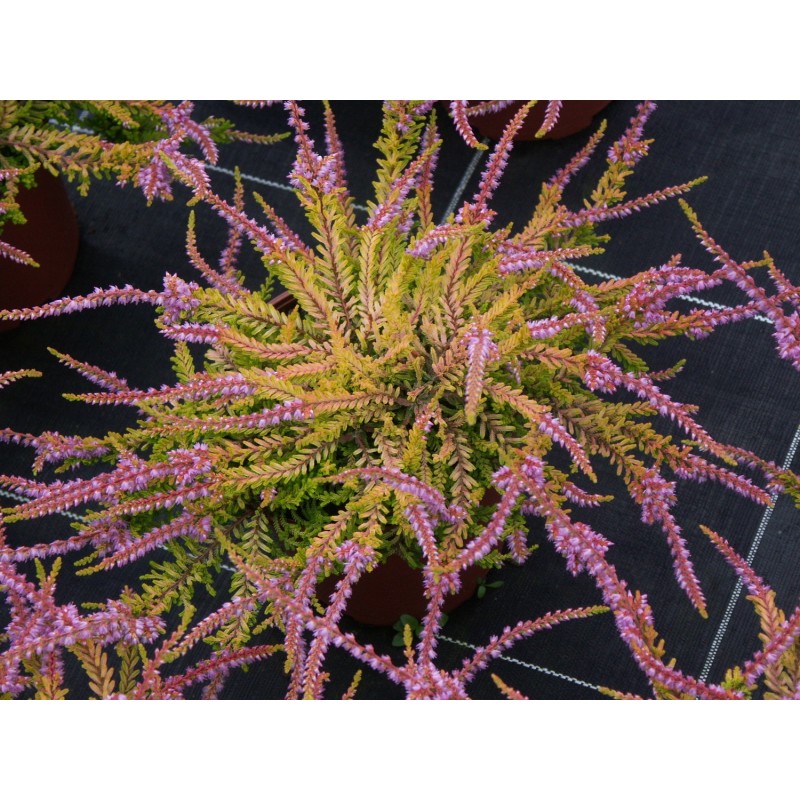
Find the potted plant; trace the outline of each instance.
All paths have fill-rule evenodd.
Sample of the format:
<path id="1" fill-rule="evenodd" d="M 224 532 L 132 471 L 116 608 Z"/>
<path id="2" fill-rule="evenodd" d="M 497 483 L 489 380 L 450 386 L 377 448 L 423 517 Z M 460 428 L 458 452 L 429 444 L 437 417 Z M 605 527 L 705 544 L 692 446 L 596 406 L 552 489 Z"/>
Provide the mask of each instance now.
<path id="1" fill-rule="evenodd" d="M 80 194 L 86 194 L 93 179 L 114 179 L 121 187 L 129 183 L 141 189 L 149 201 L 171 198 L 171 178 L 162 157 L 167 156 L 201 172 L 205 163 L 216 164 L 219 144 L 239 139 L 268 142 L 280 137 L 257 137 L 236 130 L 229 121 L 219 118 L 193 120 L 193 104 L 162 101 L 24 101 L 0 100 L 0 307 L 9 308 L 37 304 L 60 296 L 74 267 L 78 244 L 77 221 L 61 178 L 75 184 Z"/>
<path id="2" fill-rule="evenodd" d="M 321 697 L 325 688 L 324 658 L 331 647 L 341 648 L 405 688 L 408 697 L 464 697 L 475 673 L 518 640 L 559 623 L 611 611 L 620 634 L 659 696 L 746 697 L 767 669 L 783 694 L 798 634 L 800 611 L 782 622 L 767 589 L 719 536 L 708 533 L 751 588 L 767 628 L 763 653 L 718 686 L 685 675 L 667 660 L 645 598 L 627 587 L 605 555 L 610 542 L 574 516 L 573 509 L 614 501 L 596 482 L 595 464 L 604 459 L 617 468 L 644 521 L 663 529 L 678 583 L 701 615 L 706 602 L 672 512 L 676 476 L 701 482 L 712 480 L 765 505 L 777 489 L 798 495 L 798 478 L 750 453 L 719 443 L 696 421 L 693 408 L 676 402 L 659 386 L 672 372 L 652 373 L 634 348 L 679 335 L 700 336 L 733 319 L 767 313 L 777 323 L 781 355 L 797 360 L 793 326 L 782 305 L 797 295 L 768 263 L 780 291 L 772 297 L 747 280 L 753 265 L 741 266 L 717 246 L 686 207 L 697 234 L 722 264 L 711 274 L 673 262 L 626 279 L 589 286 L 569 262 L 595 254 L 605 240 L 597 225 L 690 190 L 696 181 L 627 199 L 624 185 L 648 147 L 642 131 L 653 104 L 642 104 L 624 134 L 609 148 L 605 172 L 582 209 L 569 210 L 562 190 L 598 145 L 603 129 L 543 187 L 525 229 L 493 229 L 490 203 L 529 105 L 517 112 L 494 149 L 474 196 L 441 225 L 431 217 L 432 177 L 440 143 L 431 104 L 386 103 L 373 199 L 362 222 L 347 190 L 343 151 L 330 107 L 325 106 L 326 150 L 317 152 L 299 104 L 285 104 L 297 146 L 291 181 L 313 231 L 314 244 L 300 239 L 261 197 L 266 226 L 245 212 L 241 190 L 228 201 L 174 158 L 164 162 L 231 226 L 231 240 L 217 268 L 199 252 L 191 219 L 187 249 L 206 286 L 167 275 L 159 292 L 120 286 L 0 314 L 8 320 L 29 320 L 111 304 L 145 303 L 154 307 L 160 332 L 174 343 L 175 384 L 134 391 L 115 373 L 56 354 L 98 387 L 73 399 L 92 404 L 130 406 L 140 412 L 136 426 L 94 438 L 0 430 L 0 440 L 34 448 L 37 469 L 93 467 L 90 475 L 44 481 L 8 475 L 0 483 L 28 498 L 3 512 L 5 526 L 85 509 L 76 532 L 21 546 L 0 530 L 0 578 L 12 613 L 5 648 L 0 654 L 0 690 L 13 697 L 62 695 L 65 652 L 81 660 L 98 697 L 179 697 L 199 683 L 205 697 L 217 696 L 231 670 L 272 656 L 287 659 L 289 697 Z M 594 577 L 604 605 L 558 611 L 510 626 L 454 671 L 436 666 L 436 641 L 444 605 L 469 569 L 529 557 L 529 516 L 537 517 L 571 572 Z M 357 640 L 341 622 L 360 580 L 395 556 L 421 572 L 426 607 L 415 647 L 407 624 L 402 662 Z M 84 612 L 55 598 L 59 571 L 72 566 L 86 575 L 150 561 L 136 573 L 136 585 Z M 668 301 L 724 281 L 736 281 L 749 297 L 736 311 L 668 311 Z M 268 279 L 259 290 L 246 289 L 233 260 L 244 237 L 261 252 Z M 219 591 L 221 576 L 228 585 L 216 612 L 197 615 L 197 595 Z M 658 429 L 660 418 L 673 420 L 686 440 L 676 441 Z M 319 582 L 334 576 L 329 597 L 318 597 Z M 757 468 L 764 480 L 752 480 L 740 464 Z M 499 682 L 508 697 L 521 695 Z"/>

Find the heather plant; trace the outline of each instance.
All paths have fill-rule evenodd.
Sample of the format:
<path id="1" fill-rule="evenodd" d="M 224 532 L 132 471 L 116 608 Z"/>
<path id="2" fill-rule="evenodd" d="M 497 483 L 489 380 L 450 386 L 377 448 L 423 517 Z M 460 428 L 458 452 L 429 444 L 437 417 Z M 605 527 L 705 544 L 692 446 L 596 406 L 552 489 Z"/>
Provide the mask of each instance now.
<path id="1" fill-rule="evenodd" d="M 30 309 L 2 312 L 0 319 L 29 320 L 114 304 L 145 303 L 155 308 L 157 328 L 174 344 L 174 384 L 134 390 L 117 373 L 55 353 L 100 389 L 71 397 L 89 404 L 128 406 L 140 412 L 134 427 L 90 438 L 0 429 L 0 439 L 33 448 L 35 470 L 93 468 L 93 474 L 66 480 L 2 476 L 0 484 L 27 499 L 3 512 L 5 527 L 39 519 L 57 531 L 57 514 L 84 511 L 74 533 L 19 546 L 0 530 L 0 575 L 11 616 L 0 661 L 0 690 L 12 696 L 62 696 L 65 652 L 79 659 L 97 696 L 177 697 L 201 683 L 204 697 L 217 696 L 231 670 L 272 656 L 286 659 L 289 697 L 322 697 L 326 686 L 325 657 L 331 647 L 341 648 L 404 688 L 408 697 L 466 697 L 473 676 L 514 643 L 556 624 L 610 611 L 622 639 L 660 697 L 747 698 L 763 680 L 769 696 L 795 696 L 800 610 L 785 618 L 769 589 L 719 535 L 708 534 L 746 584 L 762 622 L 763 651 L 716 686 L 682 674 L 668 658 L 645 596 L 629 588 L 605 555 L 612 542 L 579 518 L 580 509 L 616 501 L 597 484 L 597 465 L 605 461 L 620 475 L 644 522 L 662 529 L 678 585 L 702 616 L 707 604 L 683 534 L 673 515 L 678 480 L 713 481 L 766 506 L 777 491 L 800 495 L 796 476 L 740 448 L 718 442 L 695 419 L 696 408 L 673 400 L 660 385 L 680 368 L 652 373 L 640 352 L 669 336 L 705 337 L 720 325 L 764 313 L 774 322 L 779 353 L 799 365 L 797 304 L 798 294 L 770 260 L 739 264 L 716 244 L 686 205 L 695 233 L 720 264 L 712 273 L 682 265 L 679 257 L 625 279 L 586 284 L 570 262 L 596 254 L 607 239 L 597 226 L 689 191 L 696 181 L 628 199 L 625 183 L 650 146 L 642 131 L 654 105 L 642 103 L 624 134 L 608 148 L 604 173 L 580 210 L 565 206 L 563 190 L 599 145 L 604 127 L 542 189 L 524 229 L 494 228 L 490 203 L 529 105 L 518 112 L 491 154 L 475 195 L 440 225 L 433 218 L 431 196 L 440 141 L 431 104 L 386 103 L 373 197 L 361 222 L 347 186 L 344 154 L 331 109 L 325 106 L 325 151 L 318 152 L 299 104 L 285 104 L 297 150 L 290 179 L 313 232 L 313 245 L 291 230 L 266 200 L 257 196 L 265 222 L 246 212 L 241 185 L 231 201 L 215 194 L 207 177 L 164 152 L 163 163 L 230 226 L 229 242 L 216 267 L 200 254 L 191 217 L 186 249 L 205 286 L 168 274 L 160 291 L 117 286 Z M 529 517 L 541 518 L 545 535 L 574 575 L 586 571 L 596 582 L 603 605 L 557 611 L 509 626 L 453 671 L 435 663 L 442 605 L 471 565 L 526 561 L 532 551 Z M 342 629 L 341 621 L 354 585 L 393 553 L 423 572 L 428 611 L 420 622 L 403 626 L 404 660 L 401 664 Z M 66 563 L 86 575 L 143 563 L 137 585 L 87 611 L 55 600 L 58 575 Z M 674 312 L 669 301 L 730 281 L 747 297 L 734 309 Z M 268 278 L 259 290 L 248 289 L 235 261 L 244 237 L 260 252 Z M 199 595 L 219 591 L 222 577 L 228 582 L 216 612 L 198 615 Z M 334 575 L 337 585 L 328 599 L 316 597 L 321 578 Z M 761 266 L 778 289 L 772 295 L 751 277 Z M 497 679 L 508 697 L 523 696 Z M 290 294 L 275 300 L 275 283 Z M 1 383 L 30 375 L 1 375 Z"/>
<path id="2" fill-rule="evenodd" d="M 140 188 L 148 200 L 172 198 L 171 177 L 162 157 L 167 156 L 188 170 L 202 172 L 204 163 L 216 164 L 219 144 L 236 140 L 270 142 L 277 138 L 249 134 L 236 130 L 231 122 L 221 118 L 193 119 L 193 104 L 189 102 L 175 103 L 164 101 L 25 101 L 3 100 L 0 104 L 0 235 L 5 224 L 24 224 L 25 218 L 16 201 L 20 186 L 35 186 L 35 172 L 41 168 L 75 183 L 79 192 L 85 195 L 92 180 L 114 178 L 119 185 L 132 184 Z M 34 263 L 29 255 L 0 240 L 0 255 L 25 263 Z"/>

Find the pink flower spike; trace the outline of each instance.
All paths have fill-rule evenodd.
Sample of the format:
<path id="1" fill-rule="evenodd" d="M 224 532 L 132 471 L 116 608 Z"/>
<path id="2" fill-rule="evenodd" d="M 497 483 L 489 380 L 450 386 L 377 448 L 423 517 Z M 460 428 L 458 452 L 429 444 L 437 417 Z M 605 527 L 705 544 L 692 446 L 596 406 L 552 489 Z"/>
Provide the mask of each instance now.
<path id="1" fill-rule="evenodd" d="M 498 355 L 498 347 L 493 341 L 491 331 L 473 324 L 467 332 L 464 337 L 468 355 L 468 365 L 465 386 L 465 413 L 468 424 L 475 424 L 483 389 L 483 382 L 487 367 Z"/>
<path id="2" fill-rule="evenodd" d="M 557 100 L 550 100 L 547 105 L 544 118 L 542 124 L 539 129 L 535 134 L 536 138 L 540 138 L 544 136 L 554 128 L 558 121 L 563 104 L 563 101 Z"/>
<path id="3" fill-rule="evenodd" d="M 404 513 L 410 524 L 420 546 L 429 568 L 437 568 L 440 562 L 440 558 L 437 546 L 434 527 L 424 505 L 420 503 L 416 503 L 404 507 Z"/>
<path id="4" fill-rule="evenodd" d="M 477 149 L 486 149 L 486 145 L 482 144 L 476 137 L 468 118 L 467 113 L 468 101 L 462 100 L 459 100 L 450 102 L 450 114 L 455 124 L 456 129 L 466 144 Z"/>
<path id="5" fill-rule="evenodd" d="M 460 218 L 465 220 L 485 217 L 488 211 L 487 205 L 498 185 L 507 164 L 513 145 L 514 138 L 521 127 L 535 100 L 522 106 L 505 128 L 501 138 L 497 144 L 482 175 L 478 190 L 471 203 L 464 205 L 459 214 Z"/>
<path id="6" fill-rule="evenodd" d="M 642 140 L 645 123 L 656 108 L 656 103 L 648 101 L 638 105 L 636 115 L 631 118 L 628 128 L 620 139 L 612 145 L 608 152 L 608 159 L 610 163 L 621 162 L 632 165 L 647 154 L 649 142 Z"/>
<path id="7" fill-rule="evenodd" d="M 587 476 L 595 477 L 589 459 L 584 450 L 576 440 L 568 432 L 560 420 L 548 413 L 543 413 L 541 421 L 538 426 L 540 431 L 546 435 L 553 441 L 563 446 L 568 452 L 575 463 Z"/>

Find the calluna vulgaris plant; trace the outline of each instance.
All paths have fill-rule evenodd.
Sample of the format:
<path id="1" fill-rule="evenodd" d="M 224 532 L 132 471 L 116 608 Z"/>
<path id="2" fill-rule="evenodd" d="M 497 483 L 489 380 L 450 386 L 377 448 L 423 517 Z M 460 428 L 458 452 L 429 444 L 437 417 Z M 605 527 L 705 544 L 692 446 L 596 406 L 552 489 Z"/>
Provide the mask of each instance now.
<path id="1" fill-rule="evenodd" d="M 36 171 L 41 168 L 75 183 L 82 195 L 88 191 L 92 179 L 114 177 L 119 185 L 132 184 L 141 188 L 148 200 L 171 199 L 171 178 L 165 157 L 194 172 L 202 172 L 203 163 L 217 163 L 217 144 L 239 140 L 267 143 L 281 137 L 261 137 L 236 130 L 230 121 L 211 117 L 200 122 L 192 118 L 194 107 L 188 100 L 178 104 L 166 101 L 27 101 L 1 100 L 0 105 L 0 235 L 5 223 L 22 224 L 26 221 L 16 201 L 20 186 L 34 186 Z M 28 254 L 0 240 L 0 255 L 24 263 L 34 263 Z M 193 146 L 203 160 L 192 155 Z"/>
<path id="2" fill-rule="evenodd" d="M 315 149 L 301 106 L 285 104 L 298 151 L 290 179 L 314 233 L 314 244 L 301 240 L 260 197 L 266 225 L 245 213 L 241 186 L 231 202 L 215 194 L 205 176 L 167 157 L 173 171 L 230 224 L 230 240 L 217 269 L 199 254 L 191 222 L 187 250 L 206 287 L 167 275 L 159 292 L 119 286 L 1 315 L 5 319 L 28 320 L 111 304 L 146 303 L 155 307 L 159 331 L 174 343 L 174 384 L 138 391 L 113 372 L 56 354 L 100 389 L 74 397 L 90 404 L 133 406 L 140 414 L 135 427 L 96 438 L 0 431 L 3 440 L 34 448 L 35 467 L 95 465 L 94 475 L 46 482 L 5 475 L 1 485 L 27 498 L 4 511 L 5 525 L 43 518 L 82 508 L 75 532 L 20 547 L 0 538 L 0 579 L 11 615 L 0 660 L 0 690 L 8 696 L 62 697 L 66 653 L 79 658 L 98 697 L 175 698 L 201 683 L 204 697 L 217 696 L 231 670 L 270 657 L 286 658 L 289 697 L 321 697 L 326 684 L 325 657 L 331 647 L 341 648 L 403 687 L 410 698 L 461 698 L 477 671 L 520 639 L 562 622 L 611 610 L 620 634 L 659 697 L 746 698 L 763 689 L 768 696 L 797 697 L 800 608 L 785 618 L 771 591 L 716 532 L 706 532 L 747 586 L 762 622 L 763 648 L 717 686 L 683 674 L 667 659 L 645 596 L 629 588 L 605 556 L 611 541 L 575 517 L 575 509 L 614 501 L 592 488 L 598 463 L 608 462 L 619 472 L 644 521 L 663 529 L 678 583 L 701 615 L 706 601 L 673 513 L 677 479 L 717 482 L 757 503 L 770 504 L 776 491 L 799 495 L 797 477 L 744 450 L 719 443 L 694 419 L 694 408 L 672 400 L 660 385 L 675 370 L 654 374 L 632 348 L 674 336 L 705 336 L 722 324 L 760 314 L 770 317 L 781 354 L 800 366 L 797 310 L 787 316 L 783 304 L 797 305 L 798 293 L 770 261 L 739 264 L 719 247 L 684 206 L 697 235 L 719 264 L 711 273 L 683 266 L 678 259 L 628 278 L 587 285 L 569 263 L 597 252 L 604 240 L 596 226 L 687 191 L 689 183 L 628 200 L 624 184 L 649 146 L 642 129 L 654 106 L 642 103 L 623 136 L 609 147 L 606 170 L 583 208 L 571 211 L 562 200 L 564 189 L 600 143 L 603 128 L 542 188 L 529 223 L 519 231 L 492 228 L 491 201 L 527 107 L 517 114 L 493 150 L 474 196 L 441 225 L 432 218 L 431 194 L 439 141 L 432 103 L 385 103 L 374 197 L 361 223 L 347 189 L 343 152 L 330 108 L 325 106 L 325 151 Z M 524 561 L 530 552 L 528 515 L 542 518 L 547 537 L 574 574 L 585 571 L 595 579 L 604 605 L 558 611 L 506 628 L 454 671 L 435 663 L 441 605 L 469 565 Z M 404 659 L 398 662 L 343 631 L 339 622 L 356 581 L 393 552 L 423 570 L 428 608 L 416 646 L 407 627 Z M 76 553 L 85 574 L 151 559 L 139 586 L 86 611 L 55 601 L 58 572 Z M 272 289 L 247 290 L 235 261 L 242 237 L 258 248 L 269 276 L 291 293 L 295 308 L 280 311 L 271 303 Z M 673 312 L 669 301 L 729 281 L 738 284 L 746 299 L 733 310 Z M 198 619 L 195 597 L 229 569 L 229 595 L 212 614 Z M 328 574 L 338 579 L 326 606 L 316 599 L 316 586 Z M 757 266 L 768 270 L 778 290 L 770 295 L 750 275 Z M 675 421 L 685 441 L 658 432 L 660 417 Z M 523 696 L 497 679 L 507 697 Z"/>

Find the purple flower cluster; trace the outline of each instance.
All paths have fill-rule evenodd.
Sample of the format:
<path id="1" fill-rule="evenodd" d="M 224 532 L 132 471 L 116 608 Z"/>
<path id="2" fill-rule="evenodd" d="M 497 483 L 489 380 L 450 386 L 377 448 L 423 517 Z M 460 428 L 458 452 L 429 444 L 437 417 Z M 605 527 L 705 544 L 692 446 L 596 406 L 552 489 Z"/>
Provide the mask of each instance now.
<path id="1" fill-rule="evenodd" d="M 314 141 L 308 137 L 309 124 L 304 120 L 305 110 L 293 101 L 287 101 L 284 106 L 289 113 L 289 122 L 295 133 L 294 139 L 298 146 L 297 155 L 290 178 L 291 186 L 304 191 L 304 181 L 323 194 L 329 194 L 337 188 L 339 180 L 343 174 L 343 168 L 341 162 L 341 151 L 334 151 L 323 157 L 314 151 Z"/>
<path id="2" fill-rule="evenodd" d="M 464 141 L 471 147 L 480 148 L 481 144 L 476 137 L 469 120 L 467 113 L 468 105 L 468 101 L 464 100 L 450 101 L 450 115 L 455 125 L 457 131 Z"/>
<path id="3" fill-rule="evenodd" d="M 640 274 L 635 284 L 617 304 L 617 310 L 622 314 L 632 319 L 641 318 L 643 324 L 662 321 L 665 317 L 663 310 L 667 303 L 674 298 L 684 296 L 694 291 L 703 291 L 721 284 L 721 280 L 699 270 L 679 266 L 675 259 L 657 269 L 652 269 Z"/>
<path id="4" fill-rule="evenodd" d="M 568 451 L 574 462 L 585 474 L 590 475 L 594 474 L 588 457 L 582 447 L 568 432 L 562 423 L 550 413 L 544 412 L 538 427 L 541 432 L 545 434 L 553 441 L 561 445 Z"/>
<path id="5" fill-rule="evenodd" d="M 413 503 L 406 506 L 403 510 L 422 550 L 423 555 L 429 568 L 439 567 L 440 557 L 437 546 L 434 526 L 424 505 L 420 503 Z"/>
<path id="6" fill-rule="evenodd" d="M 302 399 L 291 399 L 279 403 L 271 408 L 245 415 L 219 416 L 211 416 L 204 418 L 182 417 L 163 417 L 164 420 L 191 430 L 203 432 L 256 430 L 276 426 L 284 422 L 299 421 L 311 419 L 314 415 L 313 408 Z"/>
<path id="7" fill-rule="evenodd" d="M 488 202 L 494 194 L 507 165 L 513 146 L 514 138 L 522 126 L 530 108 L 530 103 L 521 107 L 505 128 L 503 133 L 496 145 L 481 176 L 479 187 L 472 201 L 463 205 L 456 216 L 456 222 L 468 222 L 487 221 L 493 217 L 494 213 L 488 206 Z"/>
<path id="8" fill-rule="evenodd" d="M 370 230 L 385 229 L 391 222 L 399 218 L 405 219 L 406 227 L 405 233 L 414 220 L 414 216 L 409 214 L 406 208 L 406 200 L 410 192 L 419 187 L 423 173 L 430 175 L 435 157 L 435 143 L 431 143 L 430 149 L 424 150 L 394 182 L 387 192 L 387 199 L 374 209 L 371 214 L 366 226 Z"/>
<path id="9" fill-rule="evenodd" d="M 706 605 L 704 596 L 693 568 L 687 545 L 681 534 L 681 530 L 669 509 L 677 502 L 675 483 L 665 480 L 655 466 L 644 471 L 638 479 L 631 482 L 629 487 L 632 497 L 641 507 L 642 521 L 648 524 L 659 524 L 666 535 L 672 554 L 676 578 L 678 583 L 702 615 L 706 617 Z"/>
<path id="10" fill-rule="evenodd" d="M 592 350 L 586 352 L 583 380 L 588 389 L 609 393 L 621 386 L 645 400 L 661 415 L 676 421 L 681 428 L 700 444 L 716 455 L 727 457 L 727 451 L 712 438 L 691 416 L 692 407 L 676 402 L 656 386 L 650 378 L 645 375 L 636 375 L 631 372 L 625 373 L 608 358 Z"/>
<path id="11" fill-rule="evenodd" d="M 622 162 L 628 165 L 633 165 L 648 153 L 649 141 L 643 140 L 645 123 L 656 109 L 656 104 L 652 102 L 646 102 L 638 105 L 636 115 L 631 119 L 628 128 L 623 136 L 611 146 L 608 152 L 608 158 L 611 163 Z"/>
<path id="12" fill-rule="evenodd" d="M 208 180 L 203 163 L 198 159 L 185 155 L 180 149 L 187 140 L 193 141 L 199 145 L 207 163 L 216 164 L 218 156 L 217 148 L 206 128 L 190 119 L 194 106 L 187 100 L 177 106 L 166 106 L 158 110 L 168 135 L 154 144 L 152 156 L 150 162 L 139 170 L 136 182 L 142 189 L 149 203 L 156 199 L 172 199 L 172 177 L 168 164 L 172 164 L 179 172 L 191 176 L 193 182 L 199 186 L 208 186 Z"/>
<path id="13" fill-rule="evenodd" d="M 535 270 L 546 266 L 553 261 L 576 258 L 588 255 L 594 252 L 593 248 L 587 246 L 560 248 L 549 250 L 539 250 L 528 245 L 522 246 L 509 242 L 502 244 L 498 249 L 501 255 L 497 265 L 498 274 L 504 275 L 525 270 Z"/>
<path id="14" fill-rule="evenodd" d="M 184 314 L 189 314 L 200 304 L 200 300 L 195 294 L 199 287 L 195 282 L 187 282 L 173 274 L 167 273 L 164 278 L 164 288 L 158 296 L 158 304 L 162 309 L 162 322 L 168 326 L 180 324 Z"/>
<path id="15" fill-rule="evenodd" d="M 596 351 L 590 350 L 586 352 L 585 361 L 586 366 L 583 376 L 584 383 L 591 390 L 606 393 L 613 393 L 622 381 L 622 370 L 609 359 Z"/>
<path id="16" fill-rule="evenodd" d="M 11 619 L 6 628 L 7 643 L 0 655 L 0 692 L 19 693 L 26 687 L 20 671 L 23 663 L 35 656 L 44 657 L 45 672 L 50 671 L 52 677 L 62 671 L 61 654 L 62 650 L 83 641 L 104 645 L 120 642 L 134 644 L 151 642 L 164 631 L 163 622 L 157 617 L 136 617 L 122 601 L 109 600 L 104 609 L 82 616 L 74 604 L 59 605 L 55 599 L 55 574 L 48 576 L 38 588 L 20 575 L 12 566 L 8 558 L 8 548 L 0 537 L 0 583 L 4 588 Z"/>
<path id="17" fill-rule="evenodd" d="M 220 329 L 217 325 L 210 323 L 197 323 L 188 322 L 184 323 L 163 326 L 162 331 L 166 337 L 175 341 L 180 341 L 199 344 L 207 344 L 212 345 L 218 342 L 221 337 L 221 333 Z"/>
<path id="18" fill-rule="evenodd" d="M 676 503 L 675 484 L 663 478 L 657 468 L 653 467 L 644 471 L 643 475 L 632 485 L 632 494 L 641 508 L 642 521 L 649 524 L 661 521 L 670 514 L 669 509 Z"/>
<path id="19" fill-rule="evenodd" d="M 198 541 L 206 541 L 212 530 L 212 519 L 207 516 L 200 517 L 193 512 L 184 511 L 181 515 L 169 522 L 155 527 L 139 537 L 130 539 L 126 545 L 121 546 L 105 557 L 99 566 L 103 569 L 109 569 L 113 567 L 133 562 L 152 550 L 162 547 L 170 540 L 186 537 Z"/>
<path id="20" fill-rule="evenodd" d="M 121 495 L 139 492 L 149 487 L 156 482 L 173 479 L 179 487 L 187 487 L 209 472 L 213 465 L 205 445 L 199 443 L 190 449 L 177 449 L 170 452 L 164 462 L 148 463 L 134 454 L 121 455 L 114 470 L 86 479 L 77 479 L 68 482 L 54 481 L 25 503 L 15 509 L 13 516 L 18 519 L 31 519 L 64 511 L 86 503 L 119 501 Z"/>
<path id="21" fill-rule="evenodd" d="M 444 224 L 434 228 L 423 235 L 407 248 L 408 254 L 412 256 L 425 259 L 429 258 L 432 253 L 437 246 L 455 238 L 461 237 L 468 232 L 468 227 L 463 225 L 452 225 Z"/>
<path id="22" fill-rule="evenodd" d="M 31 445 L 35 448 L 37 455 L 33 465 L 34 470 L 40 471 L 46 463 L 54 464 L 61 463 L 69 459 L 74 459 L 82 461 L 102 457 L 110 451 L 108 446 L 96 441 L 87 441 L 84 437 L 76 436 L 67 436 L 53 432 L 45 431 L 31 441 Z"/>
<path id="23" fill-rule="evenodd" d="M 108 371 L 75 359 L 70 356 L 61 353 L 51 348 L 50 352 L 58 358 L 60 362 L 73 369 L 79 374 L 92 383 L 112 392 L 123 391 L 128 390 L 128 385 L 126 380 L 118 376 L 116 372 L 112 371 Z"/>
<path id="24" fill-rule="evenodd" d="M 585 324 L 588 320 L 590 314 L 569 313 L 562 317 L 552 316 L 548 318 L 531 321 L 527 321 L 527 326 L 533 339 L 539 340 L 552 338 L 564 330 L 568 329 L 575 326 Z"/>

